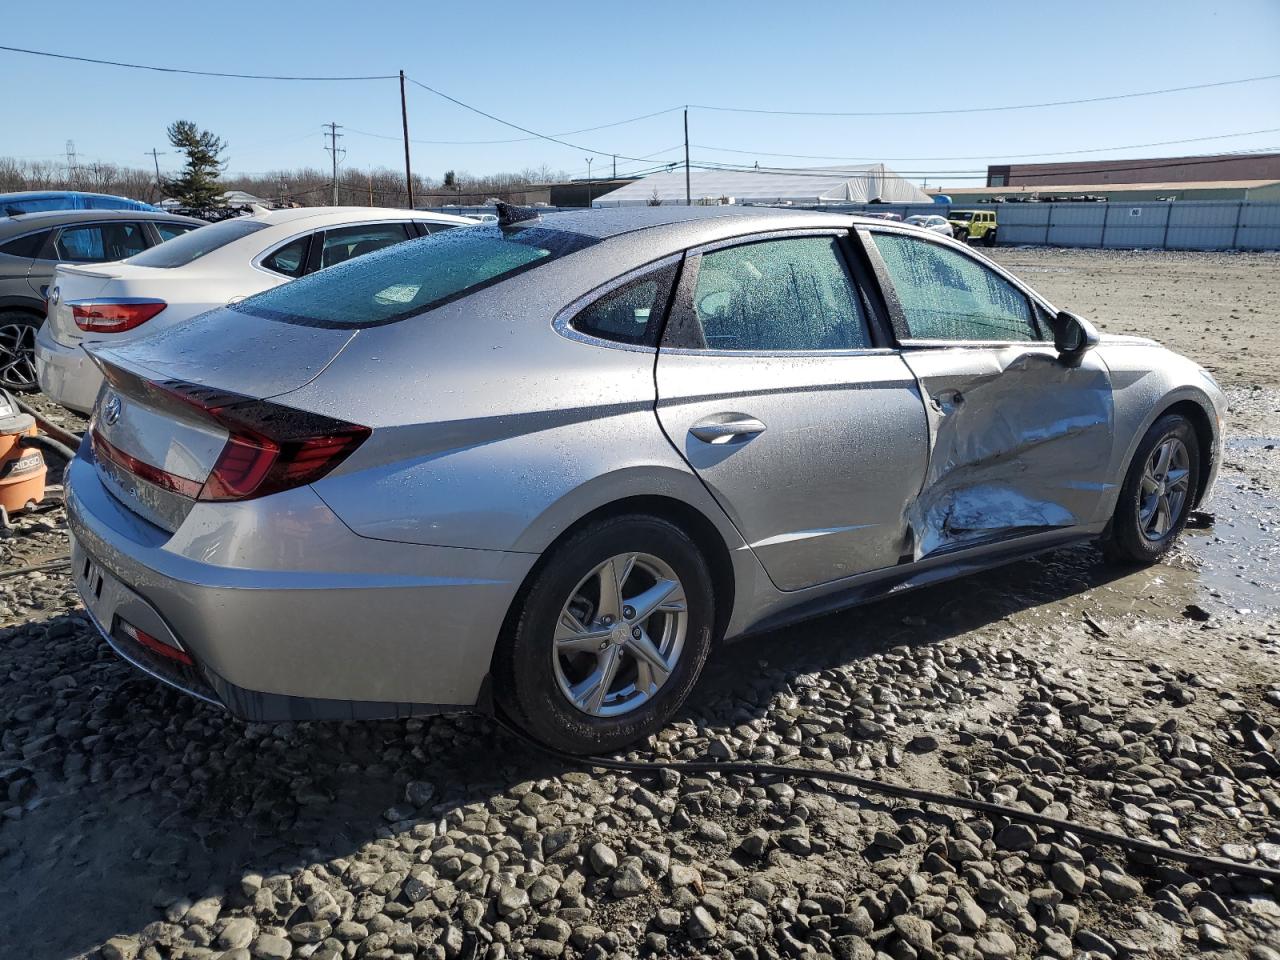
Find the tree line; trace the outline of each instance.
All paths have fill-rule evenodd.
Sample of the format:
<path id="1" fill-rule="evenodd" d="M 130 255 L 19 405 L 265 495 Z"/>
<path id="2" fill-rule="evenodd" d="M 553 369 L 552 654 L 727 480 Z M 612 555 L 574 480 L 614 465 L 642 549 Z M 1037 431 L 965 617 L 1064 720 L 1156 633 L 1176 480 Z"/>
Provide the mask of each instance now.
<path id="1" fill-rule="evenodd" d="M 320 167 L 283 168 L 256 174 L 227 173 L 223 155 L 228 146 L 218 137 L 188 121 L 176 121 L 167 131 L 170 142 L 185 158 L 181 171 L 157 180 L 155 171 L 99 161 L 61 162 L 0 157 L 0 192 L 31 190 L 77 190 L 118 195 L 153 203 L 169 197 L 190 208 L 215 208 L 223 205 L 222 196 L 226 191 L 241 191 L 277 205 L 323 206 L 333 203 L 334 185 L 331 170 Z M 439 179 L 414 173 L 414 201 L 417 206 L 478 205 L 494 198 L 516 203 L 530 203 L 547 199 L 541 185 L 568 179 L 568 173 L 544 165 L 515 172 L 478 175 L 448 169 Z M 404 207 L 409 204 L 403 170 L 347 167 L 339 169 L 336 186 L 338 205 Z"/>

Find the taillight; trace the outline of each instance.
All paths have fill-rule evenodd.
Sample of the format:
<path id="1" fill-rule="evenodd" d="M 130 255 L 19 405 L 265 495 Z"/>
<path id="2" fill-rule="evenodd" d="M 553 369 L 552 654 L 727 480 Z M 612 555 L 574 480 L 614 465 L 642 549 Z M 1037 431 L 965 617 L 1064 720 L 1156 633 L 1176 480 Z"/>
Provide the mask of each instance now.
<path id="1" fill-rule="evenodd" d="M 76 324 L 81 330 L 88 332 L 111 333 L 132 330 L 154 317 L 167 307 L 167 303 L 160 300 L 123 299 L 116 301 L 74 301 L 69 304 Z"/>
<path id="2" fill-rule="evenodd" d="M 99 364 L 115 389 L 125 385 L 132 394 L 144 393 L 151 405 L 178 409 L 215 423 L 229 433 L 224 446 L 203 484 L 168 473 L 125 454 L 108 443 L 95 426 L 91 434 L 96 450 L 144 480 L 186 496 L 205 501 L 233 501 L 248 500 L 312 483 L 327 475 L 357 449 L 372 432 L 369 427 L 180 381 L 150 382 L 105 363 Z"/>
<path id="3" fill-rule="evenodd" d="M 209 501 L 245 500 L 309 484 L 323 477 L 349 456 L 370 434 L 370 428 L 291 410 L 289 430 L 275 436 L 263 431 L 261 420 L 253 426 L 246 420 L 263 412 L 264 407 L 284 408 L 258 402 L 244 405 L 210 410 L 211 416 L 231 432 L 197 499 Z"/>

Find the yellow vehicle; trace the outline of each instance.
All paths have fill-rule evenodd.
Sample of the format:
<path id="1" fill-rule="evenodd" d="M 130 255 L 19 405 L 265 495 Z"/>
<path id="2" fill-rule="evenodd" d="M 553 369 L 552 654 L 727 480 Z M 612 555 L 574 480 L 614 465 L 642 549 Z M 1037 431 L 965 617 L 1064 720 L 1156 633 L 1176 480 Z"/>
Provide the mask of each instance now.
<path id="1" fill-rule="evenodd" d="M 994 246 L 997 238 L 997 226 L 995 212 L 981 211 L 951 210 L 947 218 L 952 227 L 954 238 L 963 242 L 973 239 L 980 240 L 987 246 Z"/>

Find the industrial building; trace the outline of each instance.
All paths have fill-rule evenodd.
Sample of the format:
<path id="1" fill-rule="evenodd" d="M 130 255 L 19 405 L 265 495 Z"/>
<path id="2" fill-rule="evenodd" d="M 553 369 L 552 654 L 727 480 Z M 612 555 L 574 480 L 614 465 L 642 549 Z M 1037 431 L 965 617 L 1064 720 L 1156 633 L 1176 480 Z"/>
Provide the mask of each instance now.
<path id="1" fill-rule="evenodd" d="M 688 170 L 688 188 L 684 167 L 655 173 L 593 199 L 592 207 L 637 206 L 651 204 L 684 204 L 688 196 L 694 204 L 748 203 L 777 204 L 868 203 L 927 203 L 931 199 L 921 188 L 880 164 L 862 166 L 813 168 L 699 169 Z"/>
<path id="2" fill-rule="evenodd" d="M 1071 189 L 1122 184 L 1156 185 L 1250 181 L 1280 181 L 1280 152 L 1227 154 L 1141 159 L 988 165 L 987 187 L 1046 186 L 1071 185 Z"/>

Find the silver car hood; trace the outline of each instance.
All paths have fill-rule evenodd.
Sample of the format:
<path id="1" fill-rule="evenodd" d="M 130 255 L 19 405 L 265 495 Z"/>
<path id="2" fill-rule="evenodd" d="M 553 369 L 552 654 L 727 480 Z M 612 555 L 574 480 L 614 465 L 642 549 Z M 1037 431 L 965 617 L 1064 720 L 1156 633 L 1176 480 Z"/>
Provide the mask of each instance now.
<path id="1" fill-rule="evenodd" d="M 1157 341 L 1149 338 L 1132 335 L 1112 334 L 1099 334 L 1099 345 L 1115 345 L 1161 347 L 1162 345 Z"/>
<path id="2" fill-rule="evenodd" d="M 275 321 L 220 307 L 155 334 L 118 346 L 95 346 L 93 352 L 118 365 L 161 379 L 174 379 L 265 400 L 294 390 L 313 380 L 357 337 L 358 331 L 325 329 Z"/>

